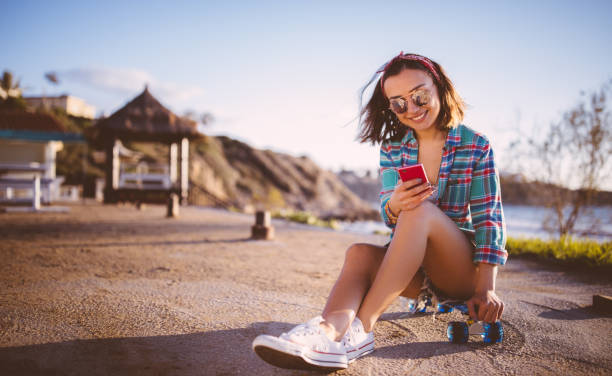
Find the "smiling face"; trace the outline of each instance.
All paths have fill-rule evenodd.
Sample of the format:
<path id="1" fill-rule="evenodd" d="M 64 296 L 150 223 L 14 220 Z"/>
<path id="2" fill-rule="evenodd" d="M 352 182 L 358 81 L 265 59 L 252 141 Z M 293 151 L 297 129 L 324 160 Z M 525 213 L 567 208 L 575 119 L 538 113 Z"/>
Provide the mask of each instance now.
<path id="1" fill-rule="evenodd" d="M 396 106 L 390 106 L 401 123 L 412 128 L 416 131 L 421 131 L 426 130 L 435 125 L 437 119 L 440 112 L 440 101 L 437 89 L 432 79 L 426 72 L 416 69 L 404 69 L 399 74 L 388 77 L 384 82 L 384 92 L 389 100 L 400 98 L 404 99 L 406 104 L 406 111 L 402 113 L 398 113 Z M 429 93 L 428 103 L 423 104 L 422 98 L 426 98 Z M 423 105 L 418 107 L 417 103 Z"/>

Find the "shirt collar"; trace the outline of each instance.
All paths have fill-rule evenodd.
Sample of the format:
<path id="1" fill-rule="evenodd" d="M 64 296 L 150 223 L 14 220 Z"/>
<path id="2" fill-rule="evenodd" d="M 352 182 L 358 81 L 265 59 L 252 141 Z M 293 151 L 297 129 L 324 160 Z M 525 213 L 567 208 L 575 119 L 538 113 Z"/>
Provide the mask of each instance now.
<path id="1" fill-rule="evenodd" d="M 449 130 L 445 144 L 445 148 L 452 147 L 456 147 L 460 145 L 461 141 L 461 136 L 459 128 L 461 126 L 459 125 L 449 129 Z M 407 131 L 405 135 L 402 139 L 402 144 L 410 144 L 416 141 L 415 135 L 413 129 L 408 127 Z"/>
<path id="2" fill-rule="evenodd" d="M 407 127 L 407 131 L 403 138 L 402 139 L 402 144 L 410 144 L 416 141 L 416 139 L 414 136 L 414 132 L 411 127 Z"/>
<path id="3" fill-rule="evenodd" d="M 456 147 L 460 145 L 461 143 L 461 134 L 460 129 L 459 129 L 461 125 L 457 125 L 457 126 L 450 128 L 448 133 L 446 142 L 445 144 L 445 148 L 448 147 Z"/>

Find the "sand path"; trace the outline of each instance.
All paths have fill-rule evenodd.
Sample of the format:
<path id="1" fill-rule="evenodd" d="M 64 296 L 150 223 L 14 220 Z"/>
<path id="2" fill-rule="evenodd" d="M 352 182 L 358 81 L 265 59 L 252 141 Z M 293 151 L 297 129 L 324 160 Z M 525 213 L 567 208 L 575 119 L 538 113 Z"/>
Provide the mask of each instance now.
<path id="1" fill-rule="evenodd" d="M 69 213 L 0 214 L 0 374 L 185 375 L 260 375 L 305 374 L 309 372 L 276 369 L 260 360 L 251 350 L 251 342 L 259 333 L 279 334 L 319 313 L 341 266 L 344 251 L 351 243 L 362 241 L 384 244 L 386 238 L 318 229 L 274 220 L 277 236 L 273 241 L 249 241 L 252 216 L 212 209 L 182 208 L 180 219 L 165 219 L 163 206 L 149 206 L 142 212 L 129 206 L 73 205 Z M 461 374 L 612 374 L 612 319 L 589 309 L 593 293 L 612 295 L 612 281 L 595 275 L 573 274 L 527 261 L 511 259 L 499 274 L 498 289 L 507 306 L 503 322 L 507 336 L 502 344 L 486 346 L 474 340 L 462 346 L 447 343 L 445 335 L 446 322 L 458 318 L 458 314 L 401 317 L 399 304 L 393 304 L 375 329 L 377 350 L 338 375 Z"/>

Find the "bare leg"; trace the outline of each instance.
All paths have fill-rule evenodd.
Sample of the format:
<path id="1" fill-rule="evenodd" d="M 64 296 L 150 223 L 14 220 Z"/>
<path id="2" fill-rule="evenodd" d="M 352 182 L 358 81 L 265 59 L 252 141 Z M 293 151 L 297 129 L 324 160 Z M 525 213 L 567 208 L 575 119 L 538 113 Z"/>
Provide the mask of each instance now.
<path id="1" fill-rule="evenodd" d="M 379 268 L 385 256 L 386 248 L 369 244 L 354 244 L 347 250 L 343 268 L 330 294 L 322 314 L 325 321 L 321 324 L 331 339 L 340 340 L 350 325 L 375 278 Z M 420 290 L 423 279 L 422 275 L 418 273 L 401 295 L 409 297 L 416 297 Z"/>
<path id="2" fill-rule="evenodd" d="M 322 324 L 328 335 L 335 340 L 339 340 L 347 330 L 361 304 L 363 299 L 367 292 L 385 255 L 386 248 L 367 244 L 353 244 L 346 252 L 344 264 L 339 277 L 331 291 L 324 309 L 322 315 L 325 320 Z"/>
<path id="3" fill-rule="evenodd" d="M 360 307 L 357 315 L 363 323 L 365 331 L 371 331 L 375 323 L 392 301 L 404 291 L 416 275 L 419 268 L 422 264 L 435 285 L 447 294 L 460 298 L 467 298 L 473 294 L 476 268 L 472 261 L 472 247 L 464 235 L 444 213 L 432 203 L 426 201 L 414 210 L 401 212 L 391 244 L 381 263 L 375 278 Z"/>

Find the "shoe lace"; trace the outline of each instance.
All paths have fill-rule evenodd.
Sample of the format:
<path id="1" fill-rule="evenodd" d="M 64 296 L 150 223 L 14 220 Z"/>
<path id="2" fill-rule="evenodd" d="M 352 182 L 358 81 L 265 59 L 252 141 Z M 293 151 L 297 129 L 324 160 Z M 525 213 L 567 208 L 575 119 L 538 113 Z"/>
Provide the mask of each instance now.
<path id="1" fill-rule="evenodd" d="M 352 345 L 352 337 L 351 339 L 350 335 L 345 335 L 342 340 L 342 343 L 345 347 L 348 346 Z"/>
<path id="2" fill-rule="evenodd" d="M 317 321 L 311 321 L 306 323 L 298 325 L 288 332 L 288 334 L 298 336 L 308 336 L 320 334 L 321 330 Z"/>
<path id="3" fill-rule="evenodd" d="M 348 346 L 352 346 L 355 341 L 355 333 L 358 329 L 353 328 L 352 324 L 348 329 L 346 333 L 342 338 L 342 342 L 345 347 Z"/>
<path id="4" fill-rule="evenodd" d="M 301 328 L 297 330 L 289 332 L 292 334 L 293 334 L 297 336 L 308 336 L 316 334 L 320 333 L 319 332 L 313 328 L 305 327 L 307 328 Z"/>
<path id="5" fill-rule="evenodd" d="M 311 321 L 297 326 L 285 334 L 296 337 L 310 337 L 312 336 L 322 338 L 326 338 L 325 334 L 316 321 Z M 318 340 L 312 345 L 315 350 L 322 351 L 329 351 L 329 343 L 326 341 Z"/>

